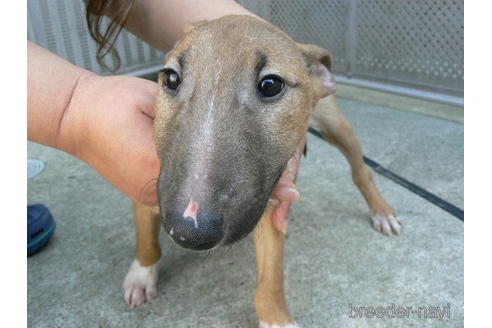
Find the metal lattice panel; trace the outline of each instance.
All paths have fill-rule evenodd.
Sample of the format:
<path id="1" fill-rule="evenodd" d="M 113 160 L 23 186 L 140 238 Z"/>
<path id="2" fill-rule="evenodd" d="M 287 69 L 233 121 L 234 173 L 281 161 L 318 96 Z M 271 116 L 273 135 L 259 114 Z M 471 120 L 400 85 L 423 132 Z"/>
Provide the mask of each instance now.
<path id="1" fill-rule="evenodd" d="M 317 44 L 330 50 L 334 56 L 334 72 L 348 82 L 352 80 L 362 81 L 361 85 L 370 86 L 376 84 L 371 82 L 382 83 L 379 87 L 384 90 L 415 95 L 458 104 L 462 103 L 464 79 L 464 69 L 463 38 L 464 24 L 463 19 L 464 1 L 444 0 L 322 0 L 305 1 L 285 0 L 240 0 L 241 4 L 286 31 L 298 42 Z M 430 96 L 433 92 L 436 96 Z"/>
<path id="2" fill-rule="evenodd" d="M 278 0 L 238 0 L 240 4 L 282 29 L 294 38 L 297 42 L 317 44 L 329 50 L 332 54 L 334 58 L 334 70 L 338 73 L 345 73 L 347 69 L 346 38 L 347 28 L 348 6 L 346 0 L 324 1 L 314 1 Z"/>
<path id="3" fill-rule="evenodd" d="M 325 0 L 299 1 L 291 0 L 238 0 L 242 5 L 283 29 L 299 42 L 317 44 L 330 50 L 334 56 L 334 72 L 346 81 L 363 81 L 362 85 L 370 85 L 366 81 L 376 81 L 385 84 L 384 90 L 421 96 L 439 99 L 451 95 L 454 100 L 440 100 L 456 103 L 462 103 L 464 76 L 463 47 L 464 43 L 463 0 Z M 96 61 L 96 47 L 87 30 L 84 15 L 84 4 L 82 0 L 28 0 L 28 38 L 78 65 L 98 73 L 106 74 Z M 161 64 L 164 55 L 141 42 L 128 32 L 122 32 L 116 44 L 122 63 L 120 74 L 136 74 L 157 69 Z"/>
<path id="4" fill-rule="evenodd" d="M 73 63 L 99 74 L 110 74 L 101 68 L 96 59 L 96 44 L 90 37 L 85 20 L 85 5 L 82 0 L 28 0 L 28 39 L 63 57 Z M 124 74 L 135 74 L 149 70 L 154 70 L 163 63 L 164 54 L 139 41 L 136 37 L 126 31 L 122 31 L 115 45 L 121 59 L 121 67 L 117 73 Z M 108 62 L 111 67 L 112 59 L 108 57 Z"/>
<path id="5" fill-rule="evenodd" d="M 388 80 L 400 81 L 419 84 L 425 86 L 437 86 L 454 90 L 462 90 L 464 77 L 463 68 L 463 2 L 446 0 L 422 1 L 361 0 L 358 5 L 356 58 L 353 70 L 354 74 Z"/>
<path id="6" fill-rule="evenodd" d="M 310 2 L 308 6 L 305 1 L 285 0 L 272 0 L 271 5 L 270 22 L 282 29 L 292 36 L 295 40 L 299 42 L 316 44 L 330 50 L 334 58 L 334 68 L 336 72 L 345 72 L 347 64 L 346 45 L 345 39 L 346 29 L 346 21 L 348 14 L 348 7 L 344 0 L 330 1 L 316 1 Z"/>

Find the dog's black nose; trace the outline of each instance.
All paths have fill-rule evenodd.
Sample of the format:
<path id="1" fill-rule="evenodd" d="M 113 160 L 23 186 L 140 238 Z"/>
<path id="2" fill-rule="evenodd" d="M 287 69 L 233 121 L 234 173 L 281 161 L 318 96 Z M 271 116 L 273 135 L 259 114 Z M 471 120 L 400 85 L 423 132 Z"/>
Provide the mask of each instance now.
<path id="1" fill-rule="evenodd" d="M 171 209 L 166 210 L 166 215 L 164 221 L 164 227 L 168 233 L 176 243 L 185 248 L 196 250 L 207 250 L 217 245 L 222 239 L 224 234 L 223 219 L 221 215 L 215 215 L 210 211 L 198 208 L 194 211 L 190 211 L 188 206 L 188 209 L 179 211 Z"/>

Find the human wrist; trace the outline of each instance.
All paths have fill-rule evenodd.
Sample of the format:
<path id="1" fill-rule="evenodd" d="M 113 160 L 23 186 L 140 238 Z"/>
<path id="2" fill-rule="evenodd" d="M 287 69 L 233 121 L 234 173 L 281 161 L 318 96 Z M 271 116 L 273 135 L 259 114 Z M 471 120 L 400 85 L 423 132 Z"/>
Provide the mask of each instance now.
<path id="1" fill-rule="evenodd" d="M 90 148 L 90 117 L 91 103 L 97 96 L 98 85 L 100 86 L 104 77 L 85 70 L 80 72 L 72 91 L 70 99 L 68 104 L 60 118 L 58 132 L 56 138 L 54 147 L 84 160 L 90 152 L 87 148 Z"/>
<path id="2" fill-rule="evenodd" d="M 73 126 L 78 119 L 74 109 L 76 104 L 75 97 L 83 87 L 87 78 L 95 74 L 74 65 L 57 55 L 33 43 L 28 41 L 27 46 L 28 54 L 27 105 L 27 132 L 28 140 L 59 149 L 73 154 L 76 150 L 73 143 Z"/>

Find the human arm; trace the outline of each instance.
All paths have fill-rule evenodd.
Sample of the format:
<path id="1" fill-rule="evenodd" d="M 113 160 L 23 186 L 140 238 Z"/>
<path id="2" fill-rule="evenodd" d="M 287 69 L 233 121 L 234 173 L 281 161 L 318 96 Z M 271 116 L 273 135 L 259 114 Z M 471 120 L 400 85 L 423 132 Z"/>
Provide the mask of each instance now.
<path id="1" fill-rule="evenodd" d="M 27 120 L 29 140 L 62 150 L 75 156 L 88 163 L 110 182 L 129 197 L 139 202 L 149 205 L 155 205 L 156 198 L 155 185 L 151 183 L 158 177 L 159 165 L 152 136 L 153 130 L 154 102 L 157 90 L 154 82 L 126 76 L 103 77 L 76 66 L 56 55 L 28 41 L 28 84 L 28 108 Z"/>
<path id="2" fill-rule="evenodd" d="M 72 135 L 67 135 L 64 128 L 64 124 L 72 118 L 67 116 L 64 121 L 64 114 L 68 112 L 72 97 L 79 81 L 89 78 L 93 74 L 85 70 L 72 64 L 40 47 L 32 42 L 27 41 L 27 56 L 28 60 L 27 65 L 27 93 L 28 107 L 27 124 L 28 128 L 27 132 L 28 140 L 56 148 L 67 152 L 76 155 L 76 146 L 75 141 Z"/>
<path id="3" fill-rule="evenodd" d="M 126 29 L 155 48 L 163 51 L 167 51 L 173 46 L 175 42 L 181 38 L 183 27 L 189 24 L 204 20 L 211 20 L 219 18 L 226 15 L 250 15 L 258 17 L 232 0 L 136 0 L 129 13 L 125 26 Z M 113 19 L 117 11 L 132 1 L 113 0 L 112 4 L 101 14 Z"/>

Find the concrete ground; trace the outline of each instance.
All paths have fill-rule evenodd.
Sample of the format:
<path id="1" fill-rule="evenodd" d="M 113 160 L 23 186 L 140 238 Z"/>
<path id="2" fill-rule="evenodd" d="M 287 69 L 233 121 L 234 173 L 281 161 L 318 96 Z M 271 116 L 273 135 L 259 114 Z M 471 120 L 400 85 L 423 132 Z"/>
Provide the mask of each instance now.
<path id="1" fill-rule="evenodd" d="M 290 217 L 289 236 L 285 251 L 286 292 L 290 309 L 301 327 L 463 327 L 463 223 L 434 205 L 382 176 L 375 175 L 376 182 L 389 203 L 397 209 L 404 223 L 402 236 L 389 238 L 372 230 L 366 205 L 351 180 L 347 163 L 338 151 L 310 134 L 308 156 L 302 163 L 299 185 L 302 201 L 294 206 Z M 43 203 L 50 208 L 58 224 L 54 237 L 44 250 L 28 259 L 28 326 L 34 327 L 257 327 L 253 301 L 256 279 L 255 257 L 251 237 L 229 249 L 208 253 L 200 253 L 184 250 L 175 245 L 165 236 L 161 236 L 163 254 L 157 300 L 131 310 L 123 301 L 121 285 L 134 254 L 134 233 L 131 202 L 84 163 L 64 153 L 35 144 L 28 143 L 28 158 L 45 161 L 45 171 L 28 182 L 28 204 Z M 389 169 L 463 209 L 463 123 L 366 103 L 351 99 L 339 98 L 340 105 L 353 124 L 363 144 L 367 156 Z M 389 309 L 401 306 L 408 310 L 404 318 L 369 318 L 370 310 L 362 313 L 361 306 L 366 308 L 382 306 Z M 422 306 L 427 308 L 427 319 L 422 309 L 419 316 L 416 309 Z M 428 318 L 443 311 L 444 319 Z"/>

